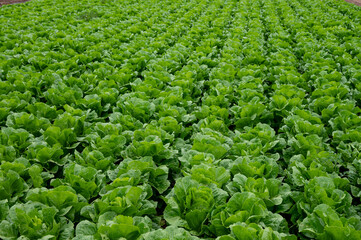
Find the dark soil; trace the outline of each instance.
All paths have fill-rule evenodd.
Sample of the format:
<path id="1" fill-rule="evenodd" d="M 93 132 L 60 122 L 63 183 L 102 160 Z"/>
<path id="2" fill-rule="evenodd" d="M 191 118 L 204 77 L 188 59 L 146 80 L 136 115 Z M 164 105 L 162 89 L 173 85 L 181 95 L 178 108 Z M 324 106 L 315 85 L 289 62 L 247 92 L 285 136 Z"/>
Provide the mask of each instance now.
<path id="1" fill-rule="evenodd" d="M 21 3 L 29 1 L 30 0 L 0 0 L 0 6 L 3 5 L 10 4 Z"/>

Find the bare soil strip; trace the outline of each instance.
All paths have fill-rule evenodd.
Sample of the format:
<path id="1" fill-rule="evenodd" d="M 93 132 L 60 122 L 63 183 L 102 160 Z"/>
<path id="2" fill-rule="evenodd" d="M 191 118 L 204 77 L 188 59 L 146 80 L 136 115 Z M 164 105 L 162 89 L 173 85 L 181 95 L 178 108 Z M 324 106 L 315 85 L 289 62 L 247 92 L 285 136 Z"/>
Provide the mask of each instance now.
<path id="1" fill-rule="evenodd" d="M 352 3 L 356 5 L 361 6 L 361 0 L 346 0 L 347 2 Z"/>
<path id="2" fill-rule="evenodd" d="M 29 1 L 30 0 L 0 0 L 0 6 L 3 5 L 12 4 L 21 3 Z"/>

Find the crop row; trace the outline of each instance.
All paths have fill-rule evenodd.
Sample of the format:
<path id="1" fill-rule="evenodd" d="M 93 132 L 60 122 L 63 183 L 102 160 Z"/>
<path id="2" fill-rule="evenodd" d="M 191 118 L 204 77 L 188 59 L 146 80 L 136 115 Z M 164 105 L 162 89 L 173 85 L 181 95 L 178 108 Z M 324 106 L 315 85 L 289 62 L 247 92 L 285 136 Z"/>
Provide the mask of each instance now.
<path id="1" fill-rule="evenodd" d="M 140 239 L 144 240 L 167 239 L 216 239 L 220 240 L 265 239 L 361 239 L 361 210 L 359 205 L 361 194 L 361 123 L 361 74 L 360 9 L 338 0 L 321 1 L 301 0 L 221 0 L 181 1 L 161 0 L 89 1 L 57 0 L 52 3 L 42 0 L 35 0 L 22 5 L 3 6 L 0 10 L 0 223 L 0 239 Z"/>

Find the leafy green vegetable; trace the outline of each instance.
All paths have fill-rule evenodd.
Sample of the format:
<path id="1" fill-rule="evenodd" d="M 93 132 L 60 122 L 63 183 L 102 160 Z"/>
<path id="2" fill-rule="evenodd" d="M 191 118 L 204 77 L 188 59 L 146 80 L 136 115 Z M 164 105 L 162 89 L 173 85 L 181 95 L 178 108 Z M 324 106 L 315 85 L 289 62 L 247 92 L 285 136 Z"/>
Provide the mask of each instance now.
<path id="1" fill-rule="evenodd" d="M 238 240 L 249 239 L 277 240 L 310 239 L 361 239 L 361 173 L 361 71 L 361 8 L 339 0 L 196 0 L 131 0 L 55 1 L 33 0 L 22 4 L 2 5 L 0 11 L 0 239 L 11 240 L 49 239 L 104 240 L 132 239 L 137 240 L 194 239 Z"/>

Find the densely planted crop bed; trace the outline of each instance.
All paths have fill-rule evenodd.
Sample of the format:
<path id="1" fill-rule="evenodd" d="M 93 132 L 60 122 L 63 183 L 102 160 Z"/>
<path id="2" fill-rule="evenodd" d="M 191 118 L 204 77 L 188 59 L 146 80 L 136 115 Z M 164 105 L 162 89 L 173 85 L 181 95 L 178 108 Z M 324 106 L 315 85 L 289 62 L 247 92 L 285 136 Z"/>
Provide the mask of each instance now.
<path id="1" fill-rule="evenodd" d="M 0 239 L 75 239 L 79 240 L 122 239 L 160 240 L 169 239 L 185 240 L 208 239 L 231 240 L 256 239 L 361 239 L 361 9 L 339 0 L 141 0 L 88 0 L 35 0 L 21 5 L 3 6 L 0 12 Z"/>

